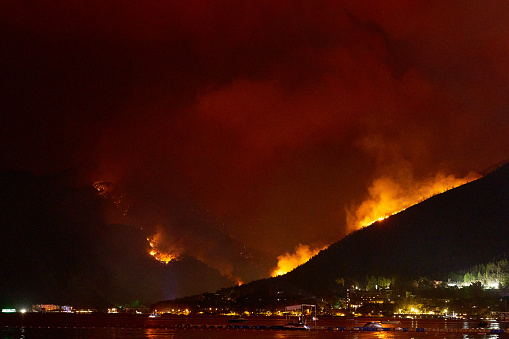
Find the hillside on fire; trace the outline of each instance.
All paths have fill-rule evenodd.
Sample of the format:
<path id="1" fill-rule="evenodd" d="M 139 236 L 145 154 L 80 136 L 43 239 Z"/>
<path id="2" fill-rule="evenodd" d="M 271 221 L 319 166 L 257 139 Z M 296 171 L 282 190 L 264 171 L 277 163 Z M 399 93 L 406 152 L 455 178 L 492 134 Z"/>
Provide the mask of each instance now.
<path id="1" fill-rule="evenodd" d="M 456 272 L 465 271 L 483 264 L 505 258 L 509 252 L 509 164 L 505 164 L 487 174 L 482 178 L 430 198 L 399 213 L 353 233 L 328 247 L 310 260 L 286 275 L 255 281 L 235 288 L 221 290 L 217 293 L 158 303 L 153 307 L 161 309 L 168 305 L 190 306 L 198 300 L 200 305 L 222 306 L 225 300 L 236 301 L 229 306 L 241 310 L 246 307 L 263 308 L 280 306 L 284 303 L 330 301 L 345 293 L 348 287 L 360 284 L 365 286 L 375 277 L 386 277 L 393 288 L 424 279 L 446 281 Z M 499 281 L 500 285 L 506 287 L 508 281 Z"/>
<path id="2" fill-rule="evenodd" d="M 75 185 L 76 180 L 73 173 L 39 176 L 27 171 L 0 171 L 0 271 L 2 275 L 0 282 L 0 307 L 15 308 L 28 307 L 32 304 L 44 303 L 101 309 L 121 305 L 147 305 L 161 299 L 205 292 L 213 286 L 217 289 L 232 283 L 213 269 L 192 257 L 185 257 L 169 266 L 156 261 L 149 255 L 148 232 L 143 227 L 108 223 L 105 219 L 105 213 L 113 209 L 115 201 L 99 196 L 95 187 Z M 193 281 L 191 285 L 184 282 Z"/>
<path id="3" fill-rule="evenodd" d="M 267 305 L 282 298 L 278 292 L 285 291 L 287 301 L 339 295 L 347 287 L 357 282 L 364 283 L 368 276 L 390 277 L 400 281 L 426 276 L 431 279 L 445 279 L 449 273 L 463 270 L 494 260 L 509 251 L 509 166 L 507 164 L 477 180 L 435 196 L 386 219 L 352 233 L 319 253 L 308 262 L 287 274 L 276 278 L 267 278 L 230 288 L 235 283 L 228 275 L 228 270 L 221 271 L 218 253 L 210 249 L 210 234 L 204 233 L 193 256 L 184 254 L 176 261 L 166 264 L 154 259 L 148 240 L 153 240 L 154 230 L 137 223 L 129 224 L 108 222 L 107 213 L 123 213 L 124 203 L 115 196 L 106 197 L 93 186 L 77 185 L 73 173 L 41 176 L 25 171 L 5 171 L 0 173 L 0 251 L 1 259 L 0 304 L 4 307 L 16 307 L 21 304 L 46 303 L 100 308 L 115 305 L 147 305 L 154 302 L 214 291 L 239 301 L 252 302 L 255 297 L 260 306 Z M 236 271 L 251 269 L 254 273 L 261 265 L 256 266 L 256 252 L 217 231 L 214 235 L 223 245 L 221 254 L 236 260 Z M 197 211 L 191 211 L 196 224 L 200 222 Z M 234 258 L 240 253 L 246 257 Z"/>
<path id="4" fill-rule="evenodd" d="M 369 275 L 408 278 L 416 279 L 423 276 L 435 279 L 445 279 L 449 273 L 487 262 L 509 251 L 509 165 L 505 164 L 496 170 L 477 180 L 435 196 L 386 219 L 351 234 L 332 245 L 305 264 L 280 279 L 288 284 L 297 284 L 301 289 L 320 295 L 320 291 L 329 290 L 338 285 L 337 279 L 354 280 L 363 280 Z"/>

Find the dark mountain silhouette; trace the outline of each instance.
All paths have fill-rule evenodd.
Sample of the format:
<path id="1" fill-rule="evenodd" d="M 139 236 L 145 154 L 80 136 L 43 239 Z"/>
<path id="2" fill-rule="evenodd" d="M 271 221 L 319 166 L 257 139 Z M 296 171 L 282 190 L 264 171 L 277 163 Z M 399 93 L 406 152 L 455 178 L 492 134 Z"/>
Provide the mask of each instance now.
<path id="1" fill-rule="evenodd" d="M 193 258 L 185 257 L 182 261 L 166 266 L 154 260 L 148 253 L 147 235 L 138 227 L 107 223 L 104 218 L 104 211 L 112 202 L 99 196 L 92 186 L 75 186 L 73 178 L 69 178 L 68 173 L 51 176 L 39 176 L 23 171 L 0 171 L 0 307 L 28 307 L 32 304 L 43 303 L 83 307 L 102 308 L 130 304 L 149 304 L 161 299 L 199 293 L 229 285 L 231 281 L 220 275 L 218 271 Z"/>
<path id="2" fill-rule="evenodd" d="M 364 283 L 369 275 L 391 278 L 404 286 L 423 277 L 436 280 L 446 279 L 450 273 L 467 269 L 475 265 L 486 263 L 509 253 L 509 163 L 495 168 L 488 174 L 477 180 L 435 196 L 409 208 L 387 219 L 355 232 L 328 247 L 303 265 L 283 276 L 255 281 L 241 286 L 219 291 L 219 297 L 205 295 L 158 303 L 153 307 L 160 308 L 180 302 L 192 307 L 198 299 L 202 305 L 208 300 L 211 306 L 221 304 L 225 294 L 228 300 L 236 300 L 228 306 L 241 310 L 245 307 L 256 308 L 270 308 L 292 303 L 330 301 L 345 293 L 347 287 L 356 282 Z"/>
<path id="3" fill-rule="evenodd" d="M 509 164 L 505 164 L 492 172 L 477 180 L 435 196 L 409 208 L 402 212 L 351 234 L 322 251 L 308 262 L 282 277 L 274 279 L 272 283 L 282 289 L 286 288 L 309 295 L 322 296 L 335 289 L 338 284 L 336 280 L 342 278 L 348 282 L 365 280 L 367 276 L 396 277 L 402 279 L 417 279 L 424 276 L 433 279 L 446 279 L 447 274 L 493 260 L 509 251 Z"/>
<path id="4" fill-rule="evenodd" d="M 0 303 L 3 308 L 34 303 L 70 304 L 74 306 L 104 307 L 135 302 L 145 303 L 199 293 L 212 287 L 228 286 L 228 280 L 204 264 L 190 257 L 166 267 L 148 256 L 146 236 L 139 227 L 106 224 L 103 214 L 105 206 L 109 201 L 98 196 L 94 187 L 75 187 L 64 177 L 52 176 L 40 177 L 28 172 L 12 171 L 0 173 L 0 273 Z M 338 280 L 344 279 L 347 284 L 354 280 L 362 281 L 369 275 L 414 279 L 424 276 L 434 279 L 444 279 L 447 274 L 490 261 L 509 251 L 509 166 L 506 164 L 480 179 L 431 198 L 383 221 L 349 235 L 285 276 L 257 281 L 227 290 L 229 295 L 236 298 L 238 305 L 256 300 L 261 308 L 282 298 L 281 290 L 289 303 L 292 295 L 304 298 L 326 297 L 337 292 Z"/>

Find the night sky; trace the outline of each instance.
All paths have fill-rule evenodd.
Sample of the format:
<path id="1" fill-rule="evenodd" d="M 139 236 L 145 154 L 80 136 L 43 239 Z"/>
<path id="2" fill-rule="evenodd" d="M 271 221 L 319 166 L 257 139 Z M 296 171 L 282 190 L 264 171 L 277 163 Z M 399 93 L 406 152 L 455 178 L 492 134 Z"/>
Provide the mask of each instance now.
<path id="1" fill-rule="evenodd" d="M 0 3 L 1 65 L 0 170 L 22 169 L 43 175 L 74 171 L 73 186 L 82 187 L 109 181 L 108 194 L 117 201 L 117 209 L 104 213 L 107 222 L 145 230 L 149 235 L 159 234 L 160 249 L 200 260 L 233 282 L 270 276 L 267 270 L 245 273 L 234 255 L 265 265 L 302 244 L 316 250 L 337 241 L 353 229 L 346 221 L 376 189 L 403 195 L 438 178 L 471 178 L 493 164 L 509 159 L 509 3 L 505 1 L 203 1 L 13 1 Z"/>

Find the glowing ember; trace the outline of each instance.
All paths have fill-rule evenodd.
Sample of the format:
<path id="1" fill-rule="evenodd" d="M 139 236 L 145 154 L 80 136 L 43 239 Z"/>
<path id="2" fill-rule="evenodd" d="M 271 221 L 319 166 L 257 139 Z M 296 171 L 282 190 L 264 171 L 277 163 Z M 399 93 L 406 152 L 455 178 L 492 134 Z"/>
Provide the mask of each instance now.
<path id="1" fill-rule="evenodd" d="M 298 266 L 303 264 L 317 254 L 328 246 L 312 249 L 307 245 L 299 244 L 295 249 L 295 253 L 292 254 L 288 253 L 278 256 L 278 262 L 277 267 L 271 272 L 271 276 L 274 277 L 285 274 L 291 271 Z"/>
<path id="2" fill-rule="evenodd" d="M 244 284 L 244 282 L 239 278 L 237 278 L 236 282 L 238 286 L 240 286 Z"/>
<path id="3" fill-rule="evenodd" d="M 104 197 L 108 196 L 109 191 L 111 188 L 112 183 L 110 182 L 104 182 L 98 181 L 94 183 L 93 186 L 97 191 L 100 196 Z"/>
<path id="4" fill-rule="evenodd" d="M 377 221 L 383 220 L 406 209 L 407 208 L 435 195 L 464 184 L 480 177 L 477 173 L 470 173 L 466 178 L 457 178 L 453 175 L 447 176 L 440 174 L 433 178 L 427 181 L 419 183 L 410 182 L 405 185 L 398 183 L 390 178 L 384 177 L 374 180 L 369 190 L 369 198 L 360 204 L 354 212 L 347 211 L 347 222 L 348 226 L 351 231 L 365 227 L 370 225 Z"/>
<path id="5" fill-rule="evenodd" d="M 122 216 L 127 216 L 130 207 L 129 203 L 125 202 L 124 198 L 125 196 L 121 194 L 116 194 L 112 182 L 97 181 L 92 185 L 96 190 L 98 195 L 105 199 L 110 200 L 116 208 L 120 211 Z"/>

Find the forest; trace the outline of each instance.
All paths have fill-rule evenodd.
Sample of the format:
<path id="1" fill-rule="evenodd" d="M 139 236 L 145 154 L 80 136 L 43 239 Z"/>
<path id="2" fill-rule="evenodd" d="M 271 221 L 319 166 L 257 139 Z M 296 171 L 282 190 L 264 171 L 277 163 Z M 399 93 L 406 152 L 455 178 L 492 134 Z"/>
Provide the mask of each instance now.
<path id="1" fill-rule="evenodd" d="M 489 262 L 485 264 L 476 265 L 467 270 L 451 274 L 448 279 L 452 283 L 456 283 L 461 286 L 469 286 L 474 283 L 479 283 L 486 288 L 507 288 L 509 285 L 509 262 L 507 259 L 507 254 L 502 259 Z"/>

